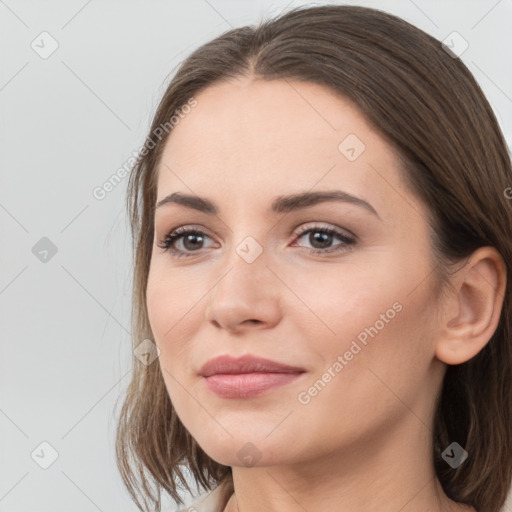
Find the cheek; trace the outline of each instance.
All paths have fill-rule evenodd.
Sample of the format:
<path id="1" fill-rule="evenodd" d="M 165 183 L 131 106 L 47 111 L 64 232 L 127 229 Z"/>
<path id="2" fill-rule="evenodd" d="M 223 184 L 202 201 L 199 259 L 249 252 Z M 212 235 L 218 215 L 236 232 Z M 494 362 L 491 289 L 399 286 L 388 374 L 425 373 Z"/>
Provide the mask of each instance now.
<path id="1" fill-rule="evenodd" d="M 424 279 L 428 272 L 419 263 L 414 267 L 398 258 L 366 265 L 349 265 L 337 268 L 333 272 L 311 273 L 307 280 L 296 278 L 290 286 L 300 298 L 304 296 L 308 309 L 301 302 L 299 308 L 290 308 L 298 332 L 308 333 L 304 336 L 309 352 L 315 355 L 316 379 L 329 369 L 337 375 L 336 380 L 341 381 L 347 379 L 354 386 L 359 378 L 376 380 L 370 369 L 391 385 L 403 390 L 415 379 L 423 379 L 433 358 L 432 333 L 432 299 L 429 279 Z M 364 388 L 371 396 L 372 390 Z"/>
<path id="2" fill-rule="evenodd" d="M 152 266 L 148 278 L 148 283 L 146 293 L 146 298 L 148 317 L 151 329 L 159 346 L 163 341 L 162 337 L 163 333 L 173 325 L 169 320 L 175 306 L 175 301 L 172 296 L 173 294 L 165 276 L 155 270 Z"/>
<path id="3" fill-rule="evenodd" d="M 299 390 L 296 399 L 296 407 L 303 415 L 304 424 L 321 424 L 326 439 L 339 439 L 344 436 L 355 440 L 364 432 L 370 436 L 374 435 L 396 423 L 400 418 L 414 410 L 422 418 L 427 416 L 428 395 L 431 391 L 431 384 L 428 379 L 429 366 L 432 359 L 432 352 L 428 339 L 429 322 L 424 309 L 429 297 L 428 290 L 418 289 L 411 295 L 395 282 L 394 288 L 388 281 L 387 286 L 356 287 L 349 292 L 331 284 L 325 289 L 332 292 L 331 301 L 318 294 L 318 298 L 323 310 L 322 319 L 336 332 L 316 337 L 307 336 L 311 352 L 315 352 L 320 364 L 315 365 L 317 369 Z"/>
<path id="4" fill-rule="evenodd" d="M 186 406 L 191 397 L 181 386 L 192 386 L 197 383 L 197 379 L 191 380 L 190 373 L 197 363 L 193 358 L 194 354 L 192 348 L 194 340 L 199 339 L 198 331 L 204 327 L 204 301 L 208 299 L 205 295 L 206 286 L 199 281 L 197 275 L 188 275 L 183 271 L 170 269 L 162 259 L 153 262 L 149 272 L 146 293 L 146 298 L 148 318 L 154 340 L 160 351 L 158 360 L 169 395 L 177 408 Z"/>
<path id="5" fill-rule="evenodd" d="M 390 276 L 390 272 L 382 273 L 373 270 L 376 265 L 347 264 L 332 267 L 332 269 L 321 268 L 305 275 L 297 275 L 287 278 L 287 283 L 297 299 L 289 299 L 284 314 L 293 317 L 293 323 L 298 325 L 298 332 L 308 332 L 307 338 L 315 344 L 308 348 L 320 353 L 324 352 L 328 356 L 348 350 L 353 340 L 358 338 L 363 347 L 365 342 L 387 330 L 395 323 L 403 310 L 403 296 L 396 280 Z M 323 341 L 319 345 L 319 338 Z"/>
<path id="6" fill-rule="evenodd" d="M 178 297 L 187 297 L 166 274 L 158 271 L 153 266 L 149 272 L 146 296 L 148 318 L 154 340 L 160 351 L 158 360 L 167 391 L 175 408 L 180 411 L 187 410 L 187 400 L 179 383 L 183 382 L 182 369 L 189 363 L 186 359 L 186 351 L 182 351 L 186 345 L 187 336 L 183 334 L 183 319 L 190 305 L 186 305 Z"/>
<path id="7" fill-rule="evenodd" d="M 154 261 L 151 265 L 148 277 L 148 282 L 146 292 L 146 297 L 148 316 L 153 333 L 159 343 L 164 344 L 169 340 L 175 338 L 181 331 L 186 322 L 183 321 L 188 314 L 193 314 L 193 308 L 201 299 L 205 291 L 194 287 L 188 279 L 183 279 L 179 271 L 173 271 L 167 267 L 163 261 Z"/>

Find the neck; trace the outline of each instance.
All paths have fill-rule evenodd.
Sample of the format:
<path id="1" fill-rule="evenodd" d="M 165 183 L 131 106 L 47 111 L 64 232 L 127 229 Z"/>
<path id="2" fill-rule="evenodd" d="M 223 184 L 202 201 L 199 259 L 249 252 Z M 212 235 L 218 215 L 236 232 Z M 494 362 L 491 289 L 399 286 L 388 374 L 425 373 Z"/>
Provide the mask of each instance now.
<path id="1" fill-rule="evenodd" d="M 296 512 L 300 510 L 335 510 L 339 512 L 365 512 L 372 509 L 381 512 L 437 512 L 474 511 L 474 508 L 454 502 L 446 496 L 437 478 L 434 470 L 430 431 L 411 414 L 411 423 L 395 433 L 384 446 L 381 441 L 385 436 L 374 435 L 372 441 L 366 440 L 335 451 L 330 451 L 314 459 L 287 465 L 270 465 L 266 467 L 254 467 L 232 466 L 234 493 L 227 504 L 224 512 L 258 512 L 262 510 L 270 512 Z M 414 435 L 408 430 L 415 421 Z"/>

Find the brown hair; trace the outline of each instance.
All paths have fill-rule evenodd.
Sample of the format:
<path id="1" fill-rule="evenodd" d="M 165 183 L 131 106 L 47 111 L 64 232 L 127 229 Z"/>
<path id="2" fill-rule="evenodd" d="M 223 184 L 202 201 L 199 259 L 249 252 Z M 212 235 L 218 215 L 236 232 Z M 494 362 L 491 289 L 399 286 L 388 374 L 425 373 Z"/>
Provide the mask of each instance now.
<path id="1" fill-rule="evenodd" d="M 151 134 L 169 122 L 170 117 L 202 90 L 216 82 L 247 75 L 262 79 L 290 79 L 321 84 L 352 102 L 395 151 L 403 165 L 401 172 L 411 191 L 428 206 L 435 274 L 443 286 L 448 283 L 452 265 L 468 258 L 480 246 L 494 246 L 505 260 L 507 275 L 512 275 L 512 204 L 504 195 L 512 180 L 510 156 L 496 117 L 477 82 L 461 60 L 446 50 L 438 40 L 396 16 L 377 10 L 358 6 L 324 5 L 296 8 L 259 24 L 230 30 L 195 50 L 180 66 L 164 94 L 153 119 Z M 466 364 L 448 365 L 435 413 L 433 436 L 435 470 L 448 497 L 486 512 L 498 512 L 506 498 L 512 476 L 512 288 L 507 286 L 498 327 L 487 345 Z M 231 468 L 213 461 L 197 444 L 174 412 L 158 363 L 145 366 L 134 359 L 133 376 L 120 413 L 116 444 L 117 463 L 124 482 L 140 510 L 139 494 L 148 508 L 160 510 L 161 489 L 165 489 L 177 503 L 184 503 L 178 494 L 178 480 L 190 491 L 182 470 L 190 472 L 196 484 L 210 490 L 220 483 L 232 484 Z M 134 265 L 132 324 L 134 347 L 147 338 L 153 339 L 148 320 L 145 296 L 152 249 L 157 168 L 168 134 L 140 153 L 129 179 L 127 199 L 134 247 Z M 443 450 L 455 440 L 470 454 L 465 462 L 454 470 L 440 457 Z"/>

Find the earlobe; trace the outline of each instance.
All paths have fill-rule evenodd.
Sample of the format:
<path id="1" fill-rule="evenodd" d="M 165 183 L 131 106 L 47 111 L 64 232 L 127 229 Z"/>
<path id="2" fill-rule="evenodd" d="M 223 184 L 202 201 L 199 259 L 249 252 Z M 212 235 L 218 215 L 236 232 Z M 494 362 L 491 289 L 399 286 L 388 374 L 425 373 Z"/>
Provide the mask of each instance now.
<path id="1" fill-rule="evenodd" d="M 506 286 L 506 267 L 502 258 L 498 251 L 492 247 L 481 247 L 475 251 L 464 266 L 459 270 L 453 278 L 453 294 L 447 303 L 446 310 L 439 329 L 435 347 L 435 354 L 437 358 L 447 364 L 454 365 L 463 363 L 471 359 L 481 351 L 490 340 L 498 325 L 503 303 Z"/>

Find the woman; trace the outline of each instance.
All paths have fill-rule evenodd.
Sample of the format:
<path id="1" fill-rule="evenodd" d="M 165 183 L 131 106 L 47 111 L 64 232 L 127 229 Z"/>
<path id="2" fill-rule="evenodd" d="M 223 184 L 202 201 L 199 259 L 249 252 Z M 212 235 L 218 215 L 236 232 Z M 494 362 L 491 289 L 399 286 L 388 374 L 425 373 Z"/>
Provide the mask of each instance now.
<path id="1" fill-rule="evenodd" d="M 128 197 L 135 251 L 133 318 L 134 349 L 144 340 L 154 348 L 154 356 L 136 364 L 118 425 L 117 454 L 121 475 L 140 510 L 159 510 L 161 488 L 179 504 L 178 480 L 189 490 L 187 476 L 209 492 L 187 510 L 238 512 L 307 510 L 432 512 L 447 511 L 498 512 L 504 504 L 512 478 L 511 287 L 507 280 L 512 260 L 511 162 L 504 139 L 488 101 L 464 64 L 434 38 L 397 17 L 374 9 L 352 6 L 300 7 L 259 25 L 231 30 L 197 49 L 182 64 L 165 93 L 154 118 L 150 134 L 130 178 Z"/>

